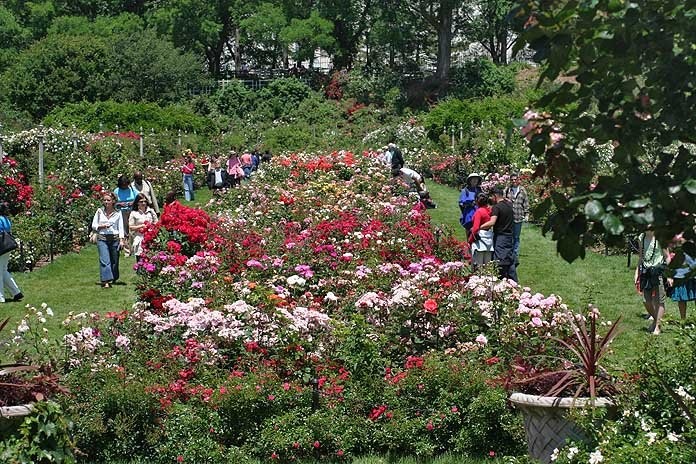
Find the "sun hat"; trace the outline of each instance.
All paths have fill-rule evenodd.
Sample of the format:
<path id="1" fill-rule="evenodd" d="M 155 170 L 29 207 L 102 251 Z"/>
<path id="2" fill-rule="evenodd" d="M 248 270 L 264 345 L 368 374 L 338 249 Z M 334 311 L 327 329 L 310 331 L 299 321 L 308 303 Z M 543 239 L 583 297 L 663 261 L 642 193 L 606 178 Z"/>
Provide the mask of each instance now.
<path id="1" fill-rule="evenodd" d="M 466 180 L 467 182 L 468 183 L 472 178 L 477 177 L 479 180 L 479 182 L 482 181 L 482 176 L 475 172 L 470 174 L 469 174 Z"/>

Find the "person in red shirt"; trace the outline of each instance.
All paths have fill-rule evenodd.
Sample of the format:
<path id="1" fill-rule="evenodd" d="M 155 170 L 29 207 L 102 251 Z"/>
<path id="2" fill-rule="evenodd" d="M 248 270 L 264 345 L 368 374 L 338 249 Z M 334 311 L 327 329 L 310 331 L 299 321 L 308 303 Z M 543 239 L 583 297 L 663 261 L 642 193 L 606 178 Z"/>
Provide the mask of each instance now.
<path id="1" fill-rule="evenodd" d="M 184 163 L 181 167 L 181 171 L 183 175 L 183 182 L 185 197 L 186 201 L 194 201 L 194 192 L 193 177 L 195 169 L 195 165 L 191 156 L 186 154 Z"/>
<path id="2" fill-rule="evenodd" d="M 471 250 L 473 268 L 476 269 L 492 260 L 493 254 L 493 232 L 489 230 L 485 230 L 481 229 L 481 225 L 491 220 L 490 198 L 484 193 L 479 193 L 476 198 L 476 203 L 478 207 L 472 219 L 472 227 L 471 232 L 468 237 L 468 240 Z"/>

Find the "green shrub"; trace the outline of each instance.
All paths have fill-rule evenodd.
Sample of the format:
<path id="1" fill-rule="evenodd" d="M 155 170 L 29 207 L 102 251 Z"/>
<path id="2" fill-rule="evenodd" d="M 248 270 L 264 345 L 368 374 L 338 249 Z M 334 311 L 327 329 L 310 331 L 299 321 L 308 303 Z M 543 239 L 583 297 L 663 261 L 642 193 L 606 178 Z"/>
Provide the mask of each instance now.
<path id="1" fill-rule="evenodd" d="M 168 130 L 202 133 L 209 133 L 214 127 L 209 119 L 197 115 L 189 107 L 181 105 L 171 105 L 163 107 L 155 103 L 141 103 L 104 101 L 94 103 L 84 102 L 67 104 L 54 110 L 45 117 L 44 121 L 46 125 L 56 125 L 61 124 L 69 127 L 73 125 L 83 130 L 95 133 L 101 130 L 109 131 L 114 130 L 117 126 L 123 131 L 132 131 L 137 132 L 142 127 L 146 134 L 153 130 L 158 133 Z"/>
<path id="2" fill-rule="evenodd" d="M 254 119 L 261 120 L 270 121 L 289 116 L 296 117 L 297 106 L 304 100 L 314 93 L 310 87 L 298 79 L 294 78 L 272 80 L 268 85 L 257 91 L 255 97 L 256 101 Z"/>
<path id="3" fill-rule="evenodd" d="M 224 431 L 225 427 L 219 415 L 215 411 L 194 402 L 190 404 L 183 404 L 177 403 L 172 406 L 163 422 L 163 437 L 158 446 L 156 457 L 156 462 L 167 464 L 177 462 L 178 459 L 183 458 L 183 462 L 206 464 L 223 464 L 228 462 L 225 449 L 218 440 L 219 435 Z"/>
<path id="4" fill-rule="evenodd" d="M 480 58 L 467 62 L 461 67 L 452 69 L 450 81 L 450 95 L 456 98 L 463 99 L 496 96 L 513 92 L 515 89 L 515 72 L 514 68 L 495 65 L 492 61 L 486 58 Z"/>
<path id="5" fill-rule="evenodd" d="M 138 456 L 154 456 L 156 447 L 160 442 L 161 434 L 159 422 L 161 413 L 159 403 L 153 395 L 145 391 L 145 385 L 132 377 L 128 379 L 121 378 L 119 373 L 113 370 L 94 374 L 89 373 L 89 365 L 82 370 L 76 371 L 66 379 L 72 394 L 62 399 L 66 413 L 75 421 L 75 436 L 79 449 L 95 462 L 108 462 L 112 460 L 127 459 Z"/>
<path id="6" fill-rule="evenodd" d="M 220 114 L 228 116 L 244 117 L 254 110 L 255 102 L 255 94 L 249 88 L 240 81 L 235 79 L 227 83 L 213 94 L 210 99 L 215 108 Z"/>

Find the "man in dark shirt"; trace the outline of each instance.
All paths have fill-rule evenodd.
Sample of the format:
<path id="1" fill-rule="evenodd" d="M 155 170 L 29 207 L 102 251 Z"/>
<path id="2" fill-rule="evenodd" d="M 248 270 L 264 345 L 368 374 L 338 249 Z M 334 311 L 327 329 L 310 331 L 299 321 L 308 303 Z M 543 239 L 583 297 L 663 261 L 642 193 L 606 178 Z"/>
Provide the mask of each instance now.
<path id="1" fill-rule="evenodd" d="M 481 229 L 489 229 L 492 227 L 494 234 L 494 259 L 498 264 L 501 276 L 517 281 L 518 280 L 515 263 L 513 233 L 514 215 L 512 205 L 506 198 L 501 187 L 494 187 L 491 192 L 494 199 L 495 203 L 491 210 L 491 219 L 487 222 L 481 225 Z"/>
<path id="2" fill-rule="evenodd" d="M 392 169 L 399 169 L 403 168 L 405 164 L 404 161 L 403 155 L 400 149 L 393 143 L 389 143 L 388 148 L 391 153 L 391 163 Z"/>

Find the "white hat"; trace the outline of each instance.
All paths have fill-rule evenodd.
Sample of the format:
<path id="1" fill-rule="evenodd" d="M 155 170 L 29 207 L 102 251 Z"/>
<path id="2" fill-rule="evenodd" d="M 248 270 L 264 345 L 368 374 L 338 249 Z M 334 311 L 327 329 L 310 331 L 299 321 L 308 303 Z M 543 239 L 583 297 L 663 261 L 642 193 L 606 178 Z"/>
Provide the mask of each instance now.
<path id="1" fill-rule="evenodd" d="M 477 173 L 474 172 L 474 173 L 469 174 L 466 180 L 467 182 L 468 183 L 470 179 L 476 177 L 479 179 L 479 183 L 482 179 L 482 176 Z"/>

